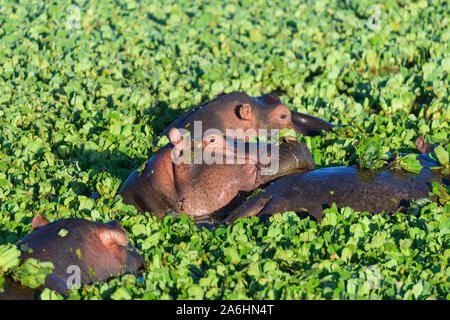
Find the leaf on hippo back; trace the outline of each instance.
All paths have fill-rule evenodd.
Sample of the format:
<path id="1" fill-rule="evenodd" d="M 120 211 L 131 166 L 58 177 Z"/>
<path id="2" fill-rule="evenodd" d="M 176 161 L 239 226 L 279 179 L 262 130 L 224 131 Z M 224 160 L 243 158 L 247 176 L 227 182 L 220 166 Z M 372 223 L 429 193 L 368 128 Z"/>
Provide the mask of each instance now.
<path id="1" fill-rule="evenodd" d="M 21 251 L 13 244 L 8 244 L 6 245 L 1 245 L 0 248 L 0 271 L 2 272 L 6 272 L 12 268 L 16 267 L 20 262 L 19 258 L 21 254 Z"/>
<path id="2" fill-rule="evenodd" d="M 259 194 L 266 191 L 264 190 L 266 189 L 259 188 L 255 188 L 257 189 L 254 189 L 250 195 L 245 199 L 248 200 Z"/>
<path id="3" fill-rule="evenodd" d="M 4 291 L 3 284 L 4 286 L 5 279 L 0 273 L 0 293 L 3 293 Z"/>
<path id="4" fill-rule="evenodd" d="M 423 167 L 415 154 L 412 154 L 401 157 L 401 160 L 400 164 L 401 166 L 404 170 L 418 174 L 420 173 Z"/>
<path id="5" fill-rule="evenodd" d="M 165 146 L 170 143 L 169 137 L 165 135 L 161 137 L 160 137 L 155 147 L 152 148 L 152 151 L 155 152 L 161 148 Z"/>
<path id="6" fill-rule="evenodd" d="M 137 171 L 140 176 L 145 169 L 148 162 L 149 161 L 144 161 L 146 162 L 143 162 L 139 168 L 138 167 Z"/>
<path id="7" fill-rule="evenodd" d="M 95 277 L 96 276 L 96 272 L 94 270 L 90 265 L 88 268 L 89 272 L 89 276 L 91 277 Z"/>
<path id="8" fill-rule="evenodd" d="M 41 262 L 36 259 L 32 258 L 28 258 L 18 267 L 13 271 L 12 276 L 14 280 L 27 287 L 36 288 L 44 284 L 46 276 L 51 273 L 54 267 L 52 262 L 47 261 L 45 262 Z"/>
<path id="9" fill-rule="evenodd" d="M 68 230 L 62 228 L 58 233 L 58 234 L 60 237 L 64 237 L 67 236 L 68 232 L 69 234 Z"/>
<path id="10" fill-rule="evenodd" d="M 284 138 L 282 137 L 287 137 L 291 136 L 293 137 L 297 137 L 297 134 L 295 130 L 291 128 L 284 128 L 279 131 L 279 139 Z"/>
<path id="11" fill-rule="evenodd" d="M 384 164 L 387 157 L 383 152 L 379 136 L 374 137 L 363 137 L 359 142 L 357 149 L 355 153 L 359 159 L 357 161 L 360 168 L 375 169 L 381 168 Z"/>
<path id="12" fill-rule="evenodd" d="M 40 294 L 39 298 L 41 299 L 39 300 L 64 300 L 64 297 L 55 291 L 48 288 L 44 288 L 44 289 Z"/>
<path id="13" fill-rule="evenodd" d="M 80 248 L 77 248 L 75 251 L 75 253 L 80 261 L 81 259 L 82 261 L 82 256 Z"/>
<path id="14" fill-rule="evenodd" d="M 395 159 L 389 166 L 390 169 L 396 169 L 398 170 L 403 169 L 403 170 L 418 174 L 420 173 L 423 167 L 418 159 L 416 154 L 409 154 L 405 156 L 400 156 L 397 154 Z"/>

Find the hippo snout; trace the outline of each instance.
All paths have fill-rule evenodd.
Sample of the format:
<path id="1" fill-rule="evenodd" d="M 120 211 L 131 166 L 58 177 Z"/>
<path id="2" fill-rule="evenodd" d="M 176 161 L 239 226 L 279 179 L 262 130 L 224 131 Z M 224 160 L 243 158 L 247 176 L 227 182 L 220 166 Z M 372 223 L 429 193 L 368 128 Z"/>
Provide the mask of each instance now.
<path id="1" fill-rule="evenodd" d="M 279 145 L 271 145 L 269 150 L 266 155 L 260 158 L 258 164 L 259 167 L 263 173 L 261 175 L 260 183 L 265 183 L 283 176 L 296 173 L 302 173 L 307 171 L 314 170 L 314 163 L 310 152 L 304 143 L 290 140 L 286 140 Z M 262 171 L 264 169 L 270 168 L 271 170 Z"/>
<path id="2" fill-rule="evenodd" d="M 294 168 L 303 171 L 309 171 L 315 169 L 314 162 L 311 154 L 309 150 L 306 145 L 302 142 L 294 142 L 290 141 L 290 142 L 285 143 L 286 152 L 282 155 L 288 159 L 284 159 L 288 165 L 290 160 L 294 160 L 296 162 L 293 165 Z"/>

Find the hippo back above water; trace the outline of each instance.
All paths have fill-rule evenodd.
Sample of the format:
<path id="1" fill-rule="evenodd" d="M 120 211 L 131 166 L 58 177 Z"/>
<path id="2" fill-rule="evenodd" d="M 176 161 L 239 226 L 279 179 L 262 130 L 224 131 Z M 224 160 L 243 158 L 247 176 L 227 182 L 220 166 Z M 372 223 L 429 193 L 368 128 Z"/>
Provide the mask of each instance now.
<path id="1" fill-rule="evenodd" d="M 403 206 L 407 205 L 409 201 L 427 197 L 431 189 L 431 182 L 435 181 L 448 186 L 449 178 L 431 170 L 430 167 L 437 166 L 436 162 L 426 155 L 416 156 L 424 167 L 419 174 L 389 169 L 370 170 L 353 167 L 335 167 L 318 169 L 299 174 L 290 175 L 279 179 L 270 184 L 260 193 L 230 213 L 224 221 L 226 224 L 233 223 L 236 219 L 257 216 L 264 219 L 274 214 L 293 210 L 303 216 L 308 216 L 319 222 L 322 218 L 324 209 L 330 207 L 335 203 L 340 208 L 348 206 L 358 211 L 366 211 L 373 214 L 377 214 L 382 212 L 395 213 Z"/>

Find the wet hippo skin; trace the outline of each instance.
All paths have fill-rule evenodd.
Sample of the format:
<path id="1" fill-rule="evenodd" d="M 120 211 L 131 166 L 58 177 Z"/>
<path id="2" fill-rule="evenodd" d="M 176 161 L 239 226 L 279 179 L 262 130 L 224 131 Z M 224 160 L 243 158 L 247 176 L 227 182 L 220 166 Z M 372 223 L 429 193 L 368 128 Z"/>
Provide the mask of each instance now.
<path id="1" fill-rule="evenodd" d="M 49 261 L 53 263 L 55 269 L 45 278 L 45 284 L 35 290 L 30 288 L 26 288 L 15 282 L 7 276 L 4 288 L 4 292 L 0 294 L 0 299 L 35 299 L 37 293 L 44 288 L 50 288 L 65 296 L 68 288 L 67 281 L 74 272 L 71 266 L 78 267 L 80 272 L 80 285 L 106 280 L 111 277 L 126 273 L 136 273 L 143 264 L 143 259 L 129 242 L 128 238 L 119 222 L 115 221 L 107 223 L 92 222 L 88 220 L 72 218 L 58 220 L 50 224 L 42 215 L 38 214 L 33 219 L 32 224 L 35 231 L 18 242 L 17 246 L 22 252 L 20 259 L 35 258 L 42 262 Z M 62 229 L 68 230 L 64 237 L 59 234 Z M 32 248 L 32 252 L 28 252 L 28 248 Z"/>
<path id="2" fill-rule="evenodd" d="M 158 152 L 146 163 L 142 171 L 138 170 L 132 173 L 124 183 L 119 192 L 125 203 L 135 206 L 139 212 L 147 211 L 155 214 L 162 218 L 168 214 L 186 214 L 192 216 L 204 216 L 216 211 L 225 206 L 241 192 L 250 191 L 262 184 L 284 175 L 312 170 L 314 166 L 311 154 L 304 144 L 291 141 L 283 143 L 279 146 L 280 164 L 277 171 L 265 176 L 261 170 L 271 165 L 261 163 L 262 157 L 269 157 L 275 150 L 276 145 L 269 145 L 265 154 L 253 154 L 249 152 L 251 142 L 235 142 L 231 146 L 222 135 L 211 134 L 201 138 L 202 143 L 191 143 L 190 151 L 194 153 L 198 151 L 203 152 L 207 150 L 217 156 L 230 156 L 234 159 L 240 158 L 245 163 L 207 163 L 203 161 L 199 163 L 187 163 L 187 150 L 190 140 L 181 136 L 178 129 L 174 128 L 169 133 L 171 144 Z M 173 162 L 174 157 L 181 161 Z M 264 145 L 257 143 L 260 148 Z M 240 148 L 244 143 L 244 149 Z"/>
<path id="3" fill-rule="evenodd" d="M 428 193 L 431 189 L 431 182 L 436 181 L 443 184 L 448 185 L 448 178 L 428 168 L 437 165 L 432 159 L 425 155 L 418 155 L 421 164 L 425 166 L 419 174 L 383 169 L 374 171 L 352 167 L 339 167 L 323 168 L 299 174 L 290 175 L 279 179 L 270 184 L 260 193 L 231 212 L 223 223 L 229 224 L 240 218 L 259 216 L 264 219 L 273 214 L 288 211 L 294 211 L 299 213 L 303 216 L 308 215 L 319 222 L 322 218 L 324 209 L 335 203 L 340 208 L 348 206 L 358 211 L 367 211 L 373 214 L 384 212 L 394 213 L 409 200 L 428 197 Z"/>
<path id="4" fill-rule="evenodd" d="M 161 135 L 167 135 L 172 128 L 183 128 L 190 131 L 191 135 L 203 135 L 207 129 L 216 129 L 225 134 L 227 129 L 241 129 L 245 131 L 251 129 L 255 130 L 272 128 L 277 129 L 291 128 L 296 130 L 297 134 L 300 134 L 312 136 L 320 134 L 321 130 L 329 130 L 336 126 L 319 118 L 289 110 L 288 106 L 282 103 L 279 97 L 274 93 L 265 94 L 259 97 L 252 97 L 242 92 L 231 92 L 231 93 L 219 95 L 215 100 L 208 101 L 190 109 L 173 122 Z M 202 125 L 202 131 L 194 134 L 194 121 L 201 121 Z"/>

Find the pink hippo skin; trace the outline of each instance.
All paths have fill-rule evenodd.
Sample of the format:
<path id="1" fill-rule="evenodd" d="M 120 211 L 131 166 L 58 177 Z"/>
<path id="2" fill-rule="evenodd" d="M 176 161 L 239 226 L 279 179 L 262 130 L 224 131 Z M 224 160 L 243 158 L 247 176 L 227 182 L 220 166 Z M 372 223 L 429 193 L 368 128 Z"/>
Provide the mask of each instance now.
<path id="1" fill-rule="evenodd" d="M 53 272 L 46 277 L 45 284 L 35 290 L 23 287 L 7 277 L 4 292 L 0 294 L 0 299 L 36 299 L 36 293 L 46 287 L 54 290 L 61 294 L 66 294 L 68 288 L 67 281 L 74 273 L 72 265 L 80 269 L 80 285 L 104 280 L 125 273 L 135 273 L 143 264 L 143 259 L 129 242 L 127 235 L 119 222 L 115 221 L 107 223 L 94 222 L 89 220 L 73 218 L 61 219 L 51 223 L 39 213 L 32 219 L 32 225 L 35 231 L 17 243 L 18 248 L 22 250 L 21 259 L 34 258 L 40 261 L 51 261 L 54 266 Z M 67 230 L 67 234 L 63 237 L 59 232 L 63 229 Z M 29 248 L 33 249 L 31 253 L 27 252 Z"/>
<path id="2" fill-rule="evenodd" d="M 416 148 L 420 153 L 425 154 L 430 153 L 434 153 L 434 149 L 440 144 L 436 143 L 435 143 L 431 145 L 426 142 L 424 137 L 422 136 L 420 136 L 416 139 L 415 144 Z M 446 147 L 448 144 L 448 142 L 442 144 L 441 143 L 442 147 Z"/>

